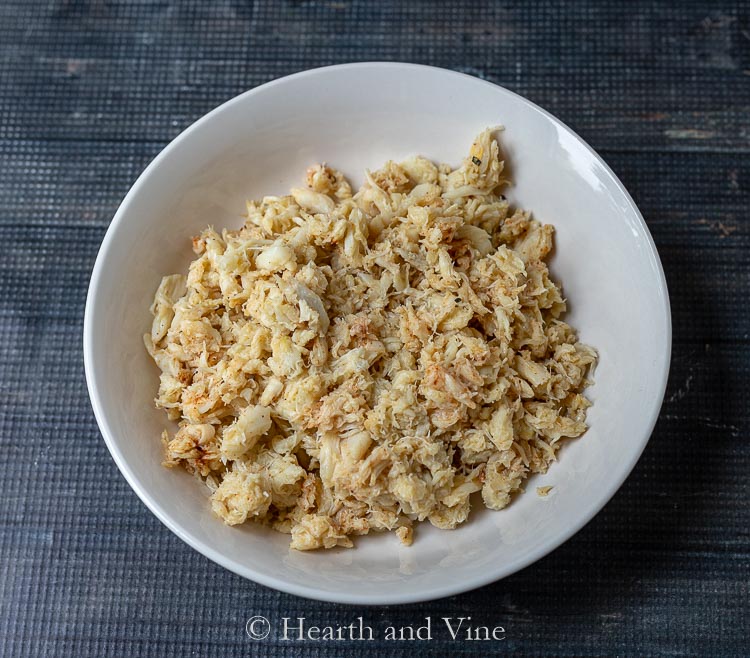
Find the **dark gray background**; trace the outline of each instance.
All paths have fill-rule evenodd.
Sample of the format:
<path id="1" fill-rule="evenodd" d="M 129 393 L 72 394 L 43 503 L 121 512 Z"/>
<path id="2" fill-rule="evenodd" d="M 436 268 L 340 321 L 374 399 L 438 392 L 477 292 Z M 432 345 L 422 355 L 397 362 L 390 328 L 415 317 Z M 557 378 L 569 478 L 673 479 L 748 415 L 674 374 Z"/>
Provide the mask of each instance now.
<path id="1" fill-rule="evenodd" d="M 749 558 L 748 433 L 750 182 L 750 23 L 746 4 L 723 2 L 387 2 L 342 0 L 326 2 L 0 2 L 0 456 L 4 465 L 0 486 L 0 655 L 206 656 L 351 654 L 362 645 L 264 642 L 253 644 L 243 632 L 250 615 L 306 616 L 310 624 L 348 623 L 361 613 L 372 626 L 418 623 L 425 615 L 470 615 L 479 623 L 505 625 L 507 639 L 495 647 L 506 653 L 546 655 L 747 655 Z M 666 400 L 652 440 L 631 477 L 602 513 L 566 545 L 524 571 L 479 591 L 421 605 L 360 610 L 285 596 L 244 580 L 215 565 L 179 541 L 148 512 L 120 476 L 102 441 L 89 406 L 82 367 L 81 329 L 87 283 L 98 247 L 119 201 L 148 162 L 179 132 L 214 106 L 253 86 L 305 68 L 373 58 L 428 63 L 470 73 L 518 91 L 560 117 L 597 149 L 629 188 L 649 224 L 662 258 L 671 293 L 674 328 L 673 366 Z M 487 647 L 442 641 L 396 646 L 397 654 L 487 652 Z"/>

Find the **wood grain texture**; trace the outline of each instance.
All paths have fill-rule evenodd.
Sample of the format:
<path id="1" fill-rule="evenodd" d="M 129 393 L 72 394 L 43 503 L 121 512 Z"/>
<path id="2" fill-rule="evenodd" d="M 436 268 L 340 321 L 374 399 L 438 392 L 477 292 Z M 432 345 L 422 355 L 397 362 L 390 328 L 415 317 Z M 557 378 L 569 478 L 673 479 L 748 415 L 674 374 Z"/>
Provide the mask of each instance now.
<path id="1" fill-rule="evenodd" d="M 252 642 L 243 633 L 249 615 L 307 617 L 319 625 L 344 623 L 361 614 L 370 625 L 415 623 L 424 616 L 469 615 L 483 623 L 502 622 L 508 635 L 500 650 L 510 655 L 664 655 L 749 656 L 750 506 L 748 502 L 750 341 L 750 11 L 740 2 L 396 2 L 331 1 L 103 2 L 0 1 L 0 377 L 0 450 L 6 466 L 0 493 L 0 655 L 138 656 L 355 655 L 361 645 Z M 362 609 L 312 602 L 277 593 L 232 575 L 191 550 L 156 521 L 125 484 L 104 447 L 88 404 L 82 367 L 81 330 L 87 283 L 100 241 L 119 202 L 139 173 L 167 142 L 206 111 L 246 89 L 294 71 L 340 62 L 377 59 L 421 62 L 463 71 L 509 87 L 557 114 L 606 158 L 641 207 L 661 254 L 670 289 L 674 327 L 673 366 L 665 403 L 652 439 L 633 474 L 603 512 L 563 547 L 519 574 L 474 592 L 421 605 Z M 395 647 L 391 655 L 485 653 L 486 647 L 443 642 Z"/>

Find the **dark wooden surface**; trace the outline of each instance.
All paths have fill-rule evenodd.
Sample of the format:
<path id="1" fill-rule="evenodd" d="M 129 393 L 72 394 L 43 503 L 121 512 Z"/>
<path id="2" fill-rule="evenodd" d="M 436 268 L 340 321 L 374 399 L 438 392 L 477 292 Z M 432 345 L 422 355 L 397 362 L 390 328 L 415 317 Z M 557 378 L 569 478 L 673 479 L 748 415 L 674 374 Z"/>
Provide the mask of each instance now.
<path id="1" fill-rule="evenodd" d="M 364 2 L 352 0 L 304 2 L 77 2 L 0 2 L 0 452 L 4 466 L 0 489 L 0 655 L 136 656 L 351 655 L 363 645 L 253 642 L 243 632 L 250 615 L 305 617 L 318 625 L 347 623 L 361 613 L 371 625 L 416 623 L 425 616 L 470 615 L 481 623 L 502 623 L 507 637 L 498 650 L 517 655 L 749 655 L 750 507 L 748 502 L 750 326 L 750 25 L 748 4 L 725 2 Z M 461 70 L 514 89 L 558 115 L 604 156 L 634 196 L 653 233 L 669 281 L 674 321 L 673 367 L 666 400 L 651 442 L 631 477 L 602 513 L 566 545 L 521 573 L 472 593 L 421 605 L 359 610 L 280 594 L 236 577 L 186 547 L 148 512 L 118 473 L 101 439 L 87 400 L 82 368 L 81 329 L 87 282 L 99 243 L 120 200 L 147 162 L 188 124 L 224 100 L 278 76 L 321 65 L 372 59 L 414 61 Z M 486 646 L 438 641 L 397 645 L 395 655 L 487 652 Z"/>

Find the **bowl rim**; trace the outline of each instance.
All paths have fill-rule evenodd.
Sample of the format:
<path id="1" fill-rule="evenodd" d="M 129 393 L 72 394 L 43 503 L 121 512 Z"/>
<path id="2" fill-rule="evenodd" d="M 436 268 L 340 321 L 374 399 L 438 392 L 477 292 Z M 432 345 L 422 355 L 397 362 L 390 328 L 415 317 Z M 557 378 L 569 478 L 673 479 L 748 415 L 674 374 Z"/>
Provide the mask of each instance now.
<path id="1" fill-rule="evenodd" d="M 98 426 L 111 455 L 122 475 L 148 509 L 168 528 L 183 541 L 209 559 L 240 576 L 274 589 L 306 598 L 345 604 L 374 605 L 413 603 L 437 599 L 469 591 L 495 582 L 531 565 L 563 544 L 590 522 L 612 498 L 630 474 L 650 439 L 658 419 L 666 390 L 671 360 L 672 328 L 670 302 L 665 274 L 652 236 L 640 211 L 625 187 L 613 171 L 595 150 L 573 130 L 549 112 L 526 98 L 500 85 L 458 71 L 414 63 L 370 61 L 312 68 L 275 79 L 244 92 L 222 103 L 187 127 L 158 153 L 133 183 L 117 209 L 100 245 L 90 279 L 84 313 L 83 340 L 84 368 L 88 392 Z M 624 468 L 578 517 L 570 527 L 551 541 L 484 575 L 456 584 L 428 587 L 417 590 L 397 590 L 384 594 L 359 594 L 355 592 L 331 592 L 300 584 L 292 583 L 234 561 L 188 532 L 167 513 L 158 500 L 154 499 L 123 457 L 104 411 L 102 396 L 95 373 L 93 320 L 101 276 L 108 256 L 114 245 L 114 234 L 144 182 L 172 149 L 198 127 L 211 120 L 230 107 L 274 86 L 292 83 L 296 80 L 343 70 L 389 68 L 394 74 L 406 70 L 424 70 L 454 78 L 470 79 L 474 84 L 490 86 L 514 97 L 532 112 L 540 113 L 549 121 L 571 134 L 597 162 L 629 204 L 643 232 L 649 251 L 649 259 L 657 266 L 659 295 L 663 301 L 662 318 L 666 331 L 665 355 L 661 366 L 660 381 L 643 434 Z"/>

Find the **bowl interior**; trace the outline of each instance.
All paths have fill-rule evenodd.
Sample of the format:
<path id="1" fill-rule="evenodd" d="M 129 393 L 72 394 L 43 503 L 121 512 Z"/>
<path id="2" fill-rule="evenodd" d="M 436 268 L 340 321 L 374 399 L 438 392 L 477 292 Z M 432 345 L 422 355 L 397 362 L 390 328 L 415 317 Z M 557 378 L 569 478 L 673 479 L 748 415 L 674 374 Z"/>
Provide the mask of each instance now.
<path id="1" fill-rule="evenodd" d="M 594 515 L 621 484 L 640 454 L 653 428 L 666 384 L 671 339 L 667 292 L 659 260 L 647 229 L 631 199 L 607 167 L 576 135 L 539 108 L 503 89 L 460 74 L 412 65 L 363 64 L 321 69 L 282 79 L 236 98 L 193 125 L 159 155 L 130 191 L 108 231 L 92 278 L 85 323 L 85 357 L 92 401 L 102 432 L 117 463 L 139 496 L 172 530 L 210 558 L 256 581 L 296 594 L 346 602 L 404 602 L 442 596 L 485 584 L 525 566 L 561 543 Z M 162 274 L 184 271 L 191 259 L 190 237 L 207 225 L 239 227 L 245 199 L 284 193 L 302 181 L 306 167 L 321 160 L 343 170 L 357 186 L 364 170 L 414 154 L 457 165 L 465 157 L 473 137 L 486 126 L 504 124 L 500 139 L 513 182 L 508 198 L 557 228 L 552 270 L 570 303 L 569 321 L 580 330 L 581 339 L 599 349 L 600 361 L 591 390 L 590 431 L 564 447 L 548 474 L 530 479 L 526 492 L 500 513 L 476 506 L 469 523 L 452 532 L 419 524 L 412 547 L 402 547 L 393 534 L 359 538 L 355 549 L 308 553 L 289 551 L 289 538 L 253 524 L 227 528 L 210 512 L 206 489 L 186 473 L 161 467 L 160 432 L 168 425 L 164 414 L 153 407 L 159 374 L 143 348 L 142 335 L 150 328 L 149 306 Z M 547 499 L 536 496 L 534 488 L 543 485 L 555 486 Z"/>

